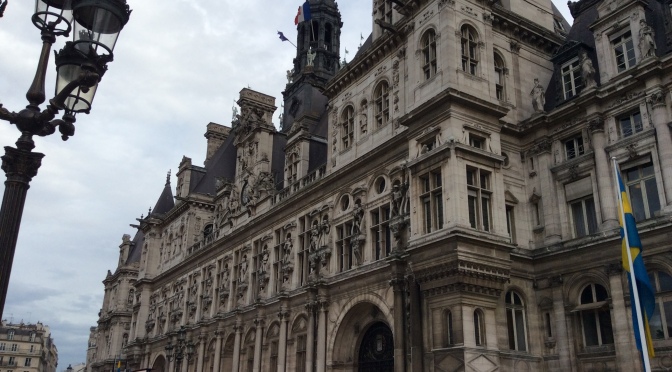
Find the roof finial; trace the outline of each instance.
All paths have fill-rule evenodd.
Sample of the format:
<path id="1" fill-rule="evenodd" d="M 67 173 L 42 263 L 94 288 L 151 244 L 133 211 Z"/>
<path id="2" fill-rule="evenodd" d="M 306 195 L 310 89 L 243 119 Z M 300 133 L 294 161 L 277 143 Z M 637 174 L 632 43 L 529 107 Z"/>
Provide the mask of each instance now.
<path id="1" fill-rule="evenodd" d="M 167 174 L 166 182 L 165 186 L 169 186 L 170 185 L 170 181 L 171 171 L 170 168 Z"/>

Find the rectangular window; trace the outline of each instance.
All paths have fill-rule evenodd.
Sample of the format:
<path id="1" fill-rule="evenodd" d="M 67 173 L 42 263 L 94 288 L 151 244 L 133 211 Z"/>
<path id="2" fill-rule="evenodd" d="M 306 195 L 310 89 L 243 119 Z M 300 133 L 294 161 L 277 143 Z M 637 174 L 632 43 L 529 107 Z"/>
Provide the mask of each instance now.
<path id="1" fill-rule="evenodd" d="M 34 348 L 35 346 L 34 345 L 30 345 L 30 351 L 31 353 L 34 352 Z"/>
<path id="2" fill-rule="evenodd" d="M 308 281 L 310 272 L 309 253 L 310 249 L 310 220 L 308 216 L 307 216 L 300 220 L 300 228 L 301 233 L 299 239 L 299 251 L 298 255 L 299 267 L 299 281 L 300 285 L 304 285 Z"/>
<path id="3" fill-rule="evenodd" d="M 276 340 L 272 340 L 270 346 L 270 354 L 269 371 L 272 372 L 277 372 L 278 356 L 278 341 Z"/>
<path id="4" fill-rule="evenodd" d="M 18 345 L 16 344 L 12 344 L 11 349 L 11 351 L 17 351 L 18 347 Z"/>
<path id="5" fill-rule="evenodd" d="M 30 367 L 31 365 L 31 358 L 26 358 L 24 364 L 25 367 Z"/>
<path id="6" fill-rule="evenodd" d="M 510 205 L 506 205 L 506 214 L 507 232 L 511 238 L 511 243 L 516 243 L 515 228 L 514 207 Z"/>
<path id="7" fill-rule="evenodd" d="M 621 117 L 618 119 L 619 127 L 619 131 L 622 139 L 623 138 L 630 136 L 643 130 L 643 126 L 641 118 L 641 115 L 639 111 L 634 112 L 629 114 Z"/>
<path id="8" fill-rule="evenodd" d="M 9 357 L 8 365 L 10 366 L 14 366 L 16 362 L 15 361 L 15 357 Z"/>
<path id="9" fill-rule="evenodd" d="M 469 145 L 473 147 L 481 149 L 485 149 L 485 142 L 486 142 L 485 138 L 470 133 L 469 136 Z"/>
<path id="10" fill-rule="evenodd" d="M 636 63 L 634 48 L 634 44 L 632 38 L 631 31 L 628 30 L 610 39 L 615 55 L 618 73 L 624 71 L 634 66 Z"/>
<path id="11" fill-rule="evenodd" d="M 423 221 L 424 231 L 427 233 L 443 228 L 443 208 L 442 185 L 442 178 L 440 170 L 438 168 L 437 170 L 431 171 L 419 177 L 422 193 L 420 199 L 423 210 Z"/>
<path id="12" fill-rule="evenodd" d="M 4 351 L 6 348 L 6 343 L 0 343 L 0 351 Z"/>
<path id="13" fill-rule="evenodd" d="M 625 178 L 626 187 L 633 215 L 636 221 L 642 221 L 654 217 L 654 213 L 661 208 L 653 165 L 650 161 L 649 162 L 626 169 L 622 172 Z"/>
<path id="14" fill-rule="evenodd" d="M 36 334 L 37 333 L 33 332 L 30 335 L 30 342 L 35 342 Z"/>
<path id="15" fill-rule="evenodd" d="M 16 333 L 12 330 L 11 330 L 9 331 L 8 332 L 7 339 L 9 340 L 13 340 L 14 338 L 14 334 Z"/>
<path id="16" fill-rule="evenodd" d="M 582 86 L 582 82 L 579 59 L 577 57 L 566 63 L 561 66 L 562 83 L 564 99 L 568 99 L 576 95 Z"/>
<path id="17" fill-rule="evenodd" d="M 594 200 L 592 196 L 578 200 L 574 200 L 569 203 L 574 229 L 574 233 L 575 237 L 581 237 L 596 233 L 598 230 L 598 225 L 597 220 Z"/>
<path id="18" fill-rule="evenodd" d="M 340 272 L 348 270 L 353 267 L 353 255 L 351 241 L 351 235 L 353 223 L 352 219 L 336 227 L 336 231 L 337 239 L 336 244 L 338 259 L 338 271 Z"/>
<path id="19" fill-rule="evenodd" d="M 296 345 L 296 371 L 306 371 L 306 335 L 298 335 Z"/>
<path id="20" fill-rule="evenodd" d="M 566 159 L 569 160 L 575 158 L 584 154 L 584 148 L 583 139 L 580 135 L 564 142 L 565 148 Z"/>
<path id="21" fill-rule="evenodd" d="M 390 210 L 389 205 L 386 204 L 371 211 L 371 235 L 374 240 L 372 243 L 374 248 L 373 257 L 377 260 L 383 259 L 389 255 L 391 250 L 391 231 L 389 226 Z"/>
<path id="22" fill-rule="evenodd" d="M 477 229 L 485 231 L 491 231 L 491 200 L 490 173 L 477 168 L 467 167 L 468 202 L 469 222 L 471 227 Z"/>

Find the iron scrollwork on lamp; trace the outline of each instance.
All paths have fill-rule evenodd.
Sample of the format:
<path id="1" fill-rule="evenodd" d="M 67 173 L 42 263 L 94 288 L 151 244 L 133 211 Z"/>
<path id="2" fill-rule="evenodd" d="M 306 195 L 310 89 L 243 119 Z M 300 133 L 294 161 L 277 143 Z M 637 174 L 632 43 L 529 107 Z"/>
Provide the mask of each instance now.
<path id="1" fill-rule="evenodd" d="M 33 136 L 47 136 L 55 133 L 57 126 L 64 141 L 75 133 L 75 115 L 79 113 L 89 113 L 97 87 L 107 68 L 107 64 L 113 60 L 113 50 L 119 34 L 129 19 L 131 11 L 125 0 L 36 0 L 32 22 L 41 32 L 42 48 L 34 79 L 26 95 L 29 105 L 17 112 L 10 111 L 0 104 L 0 119 L 15 125 L 21 133 L 15 147 L 6 146 L 1 165 L 7 177 L 0 215 L 0 315 L 3 311 L 24 204 L 29 183 L 36 174 L 44 154 L 32 152 L 35 146 Z M 38 107 L 46 101 L 45 82 L 48 62 L 52 47 L 58 36 L 68 36 L 72 32 L 73 37 L 55 56 L 57 75 L 54 97 L 49 100 L 45 110 Z M 61 110 L 65 111 L 61 119 L 55 119 Z"/>
<path id="2" fill-rule="evenodd" d="M 186 331 L 183 325 L 177 333 L 177 342 L 174 346 L 171 340 L 169 340 L 167 345 L 165 346 L 166 354 L 168 361 L 171 362 L 174 356 L 175 360 L 175 370 L 176 372 L 180 370 L 180 366 L 184 358 L 186 357 L 187 361 L 191 360 L 194 354 L 195 345 L 193 344 L 191 340 L 186 341 Z"/>

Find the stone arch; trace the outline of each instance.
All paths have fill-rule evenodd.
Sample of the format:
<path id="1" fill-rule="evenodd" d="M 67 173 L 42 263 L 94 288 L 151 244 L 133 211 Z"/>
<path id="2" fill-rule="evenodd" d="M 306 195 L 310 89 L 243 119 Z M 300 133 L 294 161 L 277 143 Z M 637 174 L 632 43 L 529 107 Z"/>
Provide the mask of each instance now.
<path id="1" fill-rule="evenodd" d="M 235 335 L 232 331 L 226 338 L 222 345 L 221 356 L 220 371 L 228 371 L 232 370 L 234 346 L 235 339 Z"/>
<path id="2" fill-rule="evenodd" d="M 168 364 L 165 357 L 163 353 L 159 353 L 155 358 L 152 364 L 152 371 L 159 372 L 168 372 Z"/>
<path id="3" fill-rule="evenodd" d="M 609 280 L 606 273 L 595 270 L 592 270 L 587 272 L 574 275 L 565 283 L 564 296 L 567 303 L 576 305 L 578 302 L 579 295 L 586 285 L 593 283 L 599 284 L 605 288 L 609 294 L 611 292 L 611 288 L 609 284 Z"/>
<path id="4" fill-rule="evenodd" d="M 393 330 L 393 315 L 389 307 L 378 294 L 369 293 L 355 297 L 342 306 L 343 311 L 338 316 L 334 323 L 334 327 L 327 341 L 327 360 L 331 363 L 351 363 L 358 358 L 358 351 L 363 337 L 367 329 L 374 323 L 383 323 Z"/>
<path id="5" fill-rule="evenodd" d="M 212 372 L 214 368 L 214 360 L 216 353 L 215 354 L 216 344 L 216 339 L 212 338 L 210 342 L 205 345 L 207 345 L 205 350 L 203 368 L 203 372 Z"/>

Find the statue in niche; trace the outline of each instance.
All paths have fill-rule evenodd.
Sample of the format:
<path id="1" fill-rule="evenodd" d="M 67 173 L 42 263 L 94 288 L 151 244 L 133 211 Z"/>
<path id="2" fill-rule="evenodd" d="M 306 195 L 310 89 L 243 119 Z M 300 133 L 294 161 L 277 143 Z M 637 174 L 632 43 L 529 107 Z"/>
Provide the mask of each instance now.
<path id="1" fill-rule="evenodd" d="M 293 81 L 293 75 L 292 70 L 287 70 L 286 76 L 287 78 L 287 84 L 291 84 Z"/>
<path id="2" fill-rule="evenodd" d="M 307 53 L 307 66 L 312 66 L 314 65 L 314 61 L 316 56 L 316 52 L 314 51 L 313 50 L 312 46 Z"/>
<path id="3" fill-rule="evenodd" d="M 317 222 L 314 222 L 311 228 L 310 235 L 310 250 L 313 251 L 317 250 L 319 243 L 320 233 Z"/>
<path id="4" fill-rule="evenodd" d="M 261 255 L 261 260 L 260 264 L 259 273 L 267 273 L 269 269 L 269 259 L 270 257 L 268 249 L 265 245 Z"/>
<path id="5" fill-rule="evenodd" d="M 359 199 L 357 199 L 356 203 L 353 209 L 353 223 L 351 231 L 351 236 L 356 237 L 362 233 L 364 210 Z"/>
<path id="6" fill-rule="evenodd" d="M 588 57 L 586 52 L 582 51 L 580 60 L 582 72 L 582 76 L 585 88 L 591 88 L 596 86 L 595 75 L 595 69 L 593 66 L 592 60 Z"/>
<path id="7" fill-rule="evenodd" d="M 363 113 L 361 114 L 360 115 L 360 120 L 359 122 L 360 126 L 360 130 L 362 134 L 366 134 L 368 129 L 368 122 L 367 115 Z"/>
<path id="8" fill-rule="evenodd" d="M 248 268 L 247 255 L 244 255 L 241 262 L 240 266 L 239 277 L 239 282 L 243 283 L 247 281 L 247 272 Z"/>
<path id="9" fill-rule="evenodd" d="M 654 32 L 652 28 L 648 25 L 644 18 L 640 20 L 639 41 L 639 45 L 640 51 L 642 58 L 650 57 L 655 55 L 655 51 L 656 47 L 654 37 Z"/>
<path id="10" fill-rule="evenodd" d="M 408 187 L 408 183 L 404 182 L 403 184 L 398 184 L 398 183 L 393 186 L 392 197 L 392 209 L 391 213 L 392 217 L 399 216 L 404 214 L 404 204 L 405 204 Z"/>
<path id="11" fill-rule="evenodd" d="M 283 249 L 283 258 L 282 262 L 285 264 L 289 264 L 291 261 L 291 257 L 293 245 L 290 237 L 284 242 Z"/>
<path id="12" fill-rule="evenodd" d="M 330 230 L 330 226 L 328 218 L 325 216 L 320 227 L 320 233 L 318 246 L 325 246 L 327 243 L 328 235 Z"/>
<path id="13" fill-rule="evenodd" d="M 530 93 L 530 97 L 532 98 L 532 103 L 534 111 L 538 113 L 540 112 L 544 112 L 545 98 L 545 91 L 543 86 L 539 83 L 539 79 L 535 77 L 534 82 L 534 86 Z"/>

